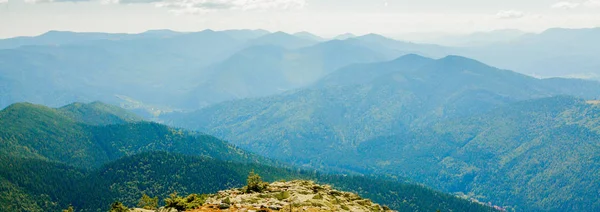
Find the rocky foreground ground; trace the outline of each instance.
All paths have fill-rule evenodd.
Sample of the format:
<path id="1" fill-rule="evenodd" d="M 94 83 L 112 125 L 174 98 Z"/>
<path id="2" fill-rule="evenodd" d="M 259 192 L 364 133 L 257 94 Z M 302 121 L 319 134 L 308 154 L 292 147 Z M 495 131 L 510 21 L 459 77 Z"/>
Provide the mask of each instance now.
<path id="1" fill-rule="evenodd" d="M 353 193 L 340 191 L 333 189 L 327 185 L 320 185 L 310 181 L 300 181 L 280 182 L 270 183 L 266 190 L 262 192 L 244 193 L 242 189 L 235 189 L 220 191 L 208 198 L 202 208 L 189 211 L 198 212 L 221 211 L 258 212 L 279 211 L 289 211 L 296 212 L 305 211 L 309 212 L 326 211 L 351 211 L 356 212 L 379 211 L 393 211 L 388 208 L 372 202 L 371 200 L 362 198 L 358 195 Z M 170 210 L 162 208 L 155 212 L 171 212 L 177 210 Z M 134 211 L 143 212 L 149 212 L 153 210 L 134 209 Z"/>

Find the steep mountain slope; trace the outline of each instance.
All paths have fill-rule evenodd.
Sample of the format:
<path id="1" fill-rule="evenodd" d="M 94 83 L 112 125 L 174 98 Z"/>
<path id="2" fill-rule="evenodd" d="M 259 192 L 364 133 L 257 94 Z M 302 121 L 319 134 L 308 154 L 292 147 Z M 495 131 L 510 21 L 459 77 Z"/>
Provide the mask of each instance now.
<path id="1" fill-rule="evenodd" d="M 490 211 L 490 208 L 449 195 L 431 190 L 421 186 L 362 177 L 350 177 L 323 175 L 312 172 L 298 171 L 253 164 L 245 164 L 220 161 L 203 157 L 188 156 L 159 152 L 149 152 L 123 158 L 109 163 L 94 171 L 85 172 L 63 165 L 42 160 L 8 158 L 0 155 L 0 186 L 11 186 L 20 190 L 0 191 L 11 195 L 2 195 L 2 208 L 19 208 L 14 211 L 39 211 L 58 210 L 72 204 L 77 211 L 90 211 L 105 210 L 113 202 L 119 200 L 130 206 L 136 205 L 142 193 L 163 198 L 176 191 L 179 195 L 187 195 L 191 193 L 211 193 L 244 185 L 247 173 L 253 170 L 262 175 L 266 181 L 297 179 L 312 179 L 324 183 L 333 184 L 335 188 L 357 192 L 365 197 L 397 209 L 413 211 L 449 210 L 456 211 Z"/>
<path id="2" fill-rule="evenodd" d="M 47 159 L 47 160 L 58 161 L 79 167 L 97 167 L 107 162 L 125 156 L 147 151 L 167 151 L 193 155 L 202 155 L 224 160 L 269 162 L 259 157 L 249 154 L 225 142 L 210 136 L 185 131 L 150 122 L 138 122 L 130 123 L 123 119 L 115 119 L 115 115 L 98 110 L 79 111 L 71 112 L 64 112 L 77 105 L 72 105 L 59 109 L 25 103 L 18 103 L 10 106 L 0 112 L 0 152 L 8 156 Z M 93 106 L 102 108 L 99 103 L 94 103 Z M 93 126 L 83 123 L 94 121 Z M 122 123 L 116 125 L 111 122 Z"/>
<path id="3" fill-rule="evenodd" d="M 322 77 L 344 66 L 355 63 L 373 62 L 386 60 L 387 58 L 362 46 L 336 40 L 322 43 L 309 47 L 293 50 L 289 50 L 276 46 L 254 46 L 241 51 L 224 61 L 210 68 L 211 76 L 205 79 L 206 81 L 191 91 L 189 96 L 185 98 L 188 103 L 188 108 L 197 108 L 228 100 L 271 95 L 306 86 L 318 80 Z"/>

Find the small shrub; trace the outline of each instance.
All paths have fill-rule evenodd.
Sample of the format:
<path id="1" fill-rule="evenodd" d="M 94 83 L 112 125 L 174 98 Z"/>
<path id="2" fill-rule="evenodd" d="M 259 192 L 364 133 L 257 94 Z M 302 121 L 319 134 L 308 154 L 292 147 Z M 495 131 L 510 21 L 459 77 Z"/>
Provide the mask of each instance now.
<path id="1" fill-rule="evenodd" d="M 112 204 L 110 209 L 109 212 L 128 212 L 129 210 L 130 209 L 122 204 L 122 203 L 117 201 Z"/>
<path id="2" fill-rule="evenodd" d="M 314 195 L 312 199 L 316 199 L 319 200 L 323 199 L 323 196 L 319 194 L 315 195 Z"/>
<path id="3" fill-rule="evenodd" d="M 185 205 L 184 201 L 182 197 L 178 196 L 177 192 L 174 192 L 170 194 L 169 197 L 164 200 L 165 202 L 165 207 L 168 208 L 173 208 L 179 210 L 185 210 Z"/>
<path id="4" fill-rule="evenodd" d="M 205 202 L 207 198 L 207 196 L 206 195 L 202 195 L 192 194 L 185 198 L 185 210 L 196 209 L 200 208 Z"/>
<path id="5" fill-rule="evenodd" d="M 69 205 L 67 209 L 62 210 L 62 212 L 74 212 L 74 209 L 72 205 Z"/>
<path id="6" fill-rule="evenodd" d="M 156 197 L 152 198 L 144 193 L 140 199 L 138 203 L 138 207 L 141 208 L 149 210 L 153 210 L 158 208 L 158 197 Z"/>
<path id="7" fill-rule="evenodd" d="M 345 210 L 350 210 L 350 208 L 349 207 L 345 205 L 341 205 L 341 208 Z"/>
<path id="8" fill-rule="evenodd" d="M 245 193 L 258 192 L 262 192 L 266 190 L 268 186 L 268 183 L 262 181 L 261 177 L 252 170 L 249 174 L 247 180 L 247 185 L 244 190 L 245 190 Z"/>
<path id="9" fill-rule="evenodd" d="M 206 195 L 191 194 L 184 198 L 185 197 L 178 196 L 176 192 L 175 192 L 171 194 L 170 193 L 170 197 L 165 199 L 165 207 L 168 208 L 173 208 L 182 211 L 200 208 L 205 202 L 208 196 Z"/>
<path id="10" fill-rule="evenodd" d="M 280 201 L 286 199 L 287 199 L 291 196 L 289 192 L 288 191 L 284 191 L 282 192 L 281 192 L 277 194 L 274 195 L 274 197 Z"/>
<path id="11" fill-rule="evenodd" d="M 221 202 L 227 204 L 231 204 L 231 201 L 229 197 L 227 197 Z"/>

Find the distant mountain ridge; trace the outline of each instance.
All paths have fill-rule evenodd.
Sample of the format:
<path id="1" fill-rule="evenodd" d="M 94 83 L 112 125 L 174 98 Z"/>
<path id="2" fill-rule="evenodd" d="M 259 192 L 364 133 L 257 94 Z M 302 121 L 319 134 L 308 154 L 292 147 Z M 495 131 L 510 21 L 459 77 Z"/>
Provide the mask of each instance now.
<path id="1" fill-rule="evenodd" d="M 561 76 L 592 79 L 598 78 L 594 39 L 597 29 L 551 29 L 539 34 L 528 34 L 508 42 L 482 46 L 466 47 L 450 47 L 401 41 L 374 34 L 359 36 L 347 36 L 343 39 L 321 40 L 310 34 L 304 32 L 294 35 L 282 32 L 271 33 L 263 30 L 205 30 L 197 32 L 177 32 L 166 30 L 152 30 L 138 34 L 86 33 L 52 31 L 39 36 L 0 39 L 0 108 L 18 102 L 31 102 L 56 107 L 75 102 L 103 101 L 111 104 L 135 105 L 141 114 L 155 114 L 149 108 L 158 108 L 162 111 L 193 110 L 223 101 L 283 93 L 310 84 L 336 69 L 356 63 L 382 62 L 408 54 L 417 54 L 438 59 L 450 55 L 467 56 L 495 66 L 539 77 L 556 77 Z M 287 49 L 282 54 L 272 58 L 262 58 L 262 52 L 255 52 L 241 65 L 223 65 L 253 51 L 258 46 L 270 46 Z M 219 73 L 221 65 L 236 69 Z M 251 69 L 260 69 L 256 77 L 247 71 Z M 249 79 L 239 79 L 238 75 L 250 75 Z M 231 81 L 227 81 L 227 76 L 234 74 Z M 330 46 L 319 52 L 320 46 Z M 117 96 L 133 101 L 133 104 Z M 570 39 L 564 43 L 561 38 Z"/>
<path id="2" fill-rule="evenodd" d="M 291 50 L 279 46 L 267 45 L 247 48 L 235 54 L 229 58 L 209 68 L 210 75 L 196 87 L 192 91 L 188 97 L 184 98 L 187 102 L 188 108 L 195 108 L 207 106 L 215 103 L 238 99 L 272 95 L 307 86 L 317 81 L 324 76 L 340 68 L 350 64 L 381 61 L 386 60 L 387 57 L 360 45 L 344 41 L 333 40 L 321 43 L 308 47 Z"/>
<path id="3" fill-rule="evenodd" d="M 548 197 L 535 194 L 521 197 L 519 192 L 501 191 L 503 187 L 496 185 L 512 186 L 518 184 L 516 177 L 534 168 L 533 161 L 557 161 L 553 158 L 539 157 L 555 150 L 546 145 L 544 151 L 526 156 L 531 158 L 515 166 L 501 163 L 508 167 L 520 166 L 517 171 L 497 167 L 499 157 L 504 160 L 536 149 L 532 147 L 504 146 L 503 138 L 524 142 L 537 138 L 563 145 L 571 138 L 577 143 L 587 139 L 595 140 L 596 132 L 589 131 L 598 127 L 588 125 L 598 122 L 593 105 L 584 102 L 600 98 L 600 82 L 574 79 L 540 79 L 489 66 L 475 60 L 457 56 L 448 56 L 437 60 L 414 55 L 408 55 L 389 62 L 353 65 L 338 70 L 311 86 L 294 92 L 261 98 L 238 100 L 214 105 L 194 112 L 166 115 L 162 117 L 167 123 L 213 134 L 251 151 L 295 164 L 324 169 L 328 167 L 343 168 L 362 173 L 399 174 L 449 192 L 472 192 L 476 195 L 486 195 L 487 200 L 500 203 L 511 208 L 531 210 L 573 210 L 577 208 L 596 209 L 581 202 L 570 202 L 561 196 L 557 187 L 538 182 L 537 186 L 547 188 L 543 192 L 557 193 Z M 535 110 L 514 109 L 508 114 L 490 116 L 500 108 L 509 108 L 530 101 L 530 108 L 540 107 Z M 557 131 L 536 131 L 541 124 L 557 124 Z M 559 113 L 546 113 L 547 107 L 557 107 L 562 105 L 574 109 L 561 109 Z M 495 178 L 501 170 L 513 172 L 515 178 Z M 573 148 L 568 154 L 589 154 L 585 148 Z M 590 200 L 594 196 L 587 190 L 578 197 Z M 473 122 L 477 123 L 454 131 L 445 131 Z M 486 124 L 488 120 L 497 125 L 487 128 L 477 128 Z M 557 163 L 553 167 L 566 174 L 564 167 Z M 550 198 L 561 203 L 555 205 L 545 204 Z M 553 175 L 555 179 L 568 180 L 565 175 Z M 541 172 L 550 174 L 549 167 L 543 166 Z M 586 166 L 587 171 L 596 170 L 595 165 Z M 568 132 L 583 132 L 579 136 Z M 485 140 L 485 144 L 476 144 L 480 140 Z M 494 122 L 509 117 L 505 122 Z M 488 149 L 500 151 L 487 153 Z M 573 188 L 583 184 L 574 183 Z"/>

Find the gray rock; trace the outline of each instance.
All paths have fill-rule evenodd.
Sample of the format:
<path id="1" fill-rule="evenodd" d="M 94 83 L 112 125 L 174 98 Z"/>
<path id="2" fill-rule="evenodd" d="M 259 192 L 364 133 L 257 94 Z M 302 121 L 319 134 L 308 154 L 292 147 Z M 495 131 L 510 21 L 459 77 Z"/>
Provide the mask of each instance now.
<path id="1" fill-rule="evenodd" d="M 230 205 L 226 203 L 222 203 L 219 205 L 219 209 L 226 209 L 230 208 Z"/>
<path id="2" fill-rule="evenodd" d="M 178 212 L 178 210 L 173 208 L 168 208 L 162 207 L 158 209 L 154 212 Z"/>
<path id="3" fill-rule="evenodd" d="M 282 207 L 278 205 L 272 205 L 268 207 L 270 208 L 269 209 L 273 210 L 277 210 L 278 211 L 282 209 Z"/>

